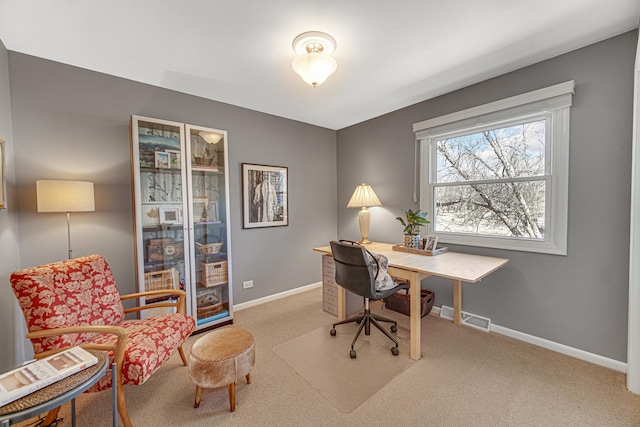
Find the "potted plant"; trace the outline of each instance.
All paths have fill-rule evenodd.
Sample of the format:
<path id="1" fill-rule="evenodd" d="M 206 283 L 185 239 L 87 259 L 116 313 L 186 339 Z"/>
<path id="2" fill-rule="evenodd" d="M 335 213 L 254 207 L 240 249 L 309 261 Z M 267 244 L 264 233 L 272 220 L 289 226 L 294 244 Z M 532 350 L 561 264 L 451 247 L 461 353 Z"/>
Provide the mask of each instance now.
<path id="1" fill-rule="evenodd" d="M 404 232 L 403 245 L 412 248 L 418 248 L 420 241 L 419 227 L 429 224 L 430 222 L 426 217 L 427 213 L 420 210 L 414 212 L 411 208 L 405 211 L 405 219 L 399 216 L 395 218 L 404 226 Z"/>

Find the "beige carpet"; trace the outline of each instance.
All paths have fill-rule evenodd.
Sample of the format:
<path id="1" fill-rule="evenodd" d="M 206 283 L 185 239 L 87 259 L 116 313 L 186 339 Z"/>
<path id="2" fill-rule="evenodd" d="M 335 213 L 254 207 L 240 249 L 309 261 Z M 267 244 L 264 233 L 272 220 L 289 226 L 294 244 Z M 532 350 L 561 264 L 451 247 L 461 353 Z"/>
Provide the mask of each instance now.
<path id="1" fill-rule="evenodd" d="M 355 346 L 357 357 L 352 360 L 349 355 L 352 340 L 357 330 L 358 325 L 354 323 L 336 326 L 337 333 L 335 337 L 330 336 L 331 324 L 327 325 L 277 346 L 272 350 L 326 399 L 343 413 L 350 413 L 376 393 L 399 374 L 415 362 L 409 357 L 410 349 L 401 343 L 399 347 L 400 353 L 397 357 L 391 354 L 392 342 L 372 325 L 369 336 L 362 332 Z M 409 334 L 408 330 L 403 328 L 398 331 L 400 336 Z"/>
<path id="2" fill-rule="evenodd" d="M 200 408 L 193 409 L 194 389 L 177 353 L 142 386 L 126 386 L 126 398 L 133 423 L 136 427 L 177 426 L 199 427 L 222 426 L 243 427 L 336 426 L 519 427 L 640 427 L 640 396 L 627 392 L 624 374 L 495 334 L 491 334 L 466 327 L 456 327 L 449 321 L 431 315 L 422 319 L 422 358 L 392 378 L 389 382 L 350 413 L 344 413 L 326 399 L 272 349 L 322 328 L 336 320 L 322 309 L 322 290 L 314 290 L 237 312 L 235 323 L 252 331 L 256 341 L 256 362 L 251 375 L 252 383 L 238 382 L 236 413 L 229 412 L 226 388 L 204 391 Z M 111 396 L 109 391 L 82 395 L 77 400 L 78 427 L 111 427 Z M 70 427 L 69 404 L 60 411 L 65 420 L 57 427 Z M 194 343 L 196 336 L 188 340 L 185 351 Z M 398 315 L 405 328 L 409 318 Z M 323 354 L 330 354 L 328 347 L 322 346 Z M 348 357 L 348 349 L 337 352 Z M 354 362 L 362 363 L 360 356 Z"/>

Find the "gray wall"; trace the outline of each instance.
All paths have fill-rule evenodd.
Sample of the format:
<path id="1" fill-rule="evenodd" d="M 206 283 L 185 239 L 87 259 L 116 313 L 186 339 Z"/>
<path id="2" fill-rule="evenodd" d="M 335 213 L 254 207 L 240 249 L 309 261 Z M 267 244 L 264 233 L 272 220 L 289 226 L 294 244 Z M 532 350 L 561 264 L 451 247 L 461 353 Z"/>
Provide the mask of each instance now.
<path id="1" fill-rule="evenodd" d="M 62 179 L 87 180 L 95 182 L 96 212 L 71 214 L 73 255 L 100 253 L 106 257 L 113 269 L 121 293 L 134 292 L 134 248 L 130 162 L 129 117 L 134 114 L 227 130 L 229 139 L 230 196 L 234 292 L 234 303 L 241 303 L 320 281 L 320 257 L 310 249 L 325 242 L 336 233 L 336 132 L 330 130 L 135 82 L 17 53 L 9 52 L 18 193 L 21 267 L 31 266 L 66 258 L 66 219 L 64 214 L 36 213 L 35 180 L 40 179 Z M 241 208 L 241 162 L 286 166 L 289 171 L 289 198 L 290 226 L 243 230 Z M 254 279 L 253 289 L 242 290 L 241 282 Z"/>
<path id="2" fill-rule="evenodd" d="M 568 257 L 448 245 L 450 249 L 512 259 L 506 267 L 484 279 L 479 285 L 463 285 L 463 310 L 492 318 L 495 324 L 617 360 L 626 361 L 631 164 L 633 71 L 637 33 L 633 31 L 605 41 L 395 112 L 338 131 L 338 237 L 343 238 L 358 238 L 357 211 L 345 207 L 356 184 L 366 182 L 373 186 L 384 206 L 370 209 L 372 215 L 371 240 L 401 242 L 402 227 L 394 218 L 407 208 L 418 208 L 412 197 L 414 149 L 413 123 L 574 79 L 577 85 L 571 115 L 568 247 Z M 448 280 L 426 279 L 421 285 L 436 292 L 436 305 L 452 305 L 452 288 Z"/>
<path id="3" fill-rule="evenodd" d="M 10 101 L 10 85 L 8 59 L 8 53 L 2 41 L 0 41 L 0 135 L 5 141 L 5 166 L 4 175 L 6 182 L 7 197 L 6 198 L 8 209 L 0 209 L 0 283 L 4 284 L 0 289 L 0 335 L 4 344 L 0 346 L 0 373 L 15 367 L 21 360 L 22 348 L 5 344 L 15 342 L 17 334 L 21 332 L 20 322 L 22 322 L 16 300 L 8 284 L 10 273 L 19 267 L 18 251 L 16 249 L 19 245 L 17 211 L 15 193 L 15 172 L 13 158 L 14 149 Z"/>

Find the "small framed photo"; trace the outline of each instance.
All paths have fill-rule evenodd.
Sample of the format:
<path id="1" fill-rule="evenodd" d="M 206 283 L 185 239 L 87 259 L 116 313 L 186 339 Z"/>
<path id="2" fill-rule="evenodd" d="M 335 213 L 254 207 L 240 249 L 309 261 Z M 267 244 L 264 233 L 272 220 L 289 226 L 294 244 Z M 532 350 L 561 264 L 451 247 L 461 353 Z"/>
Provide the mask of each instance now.
<path id="1" fill-rule="evenodd" d="M 141 222 L 143 226 L 154 226 L 160 224 L 159 205 L 157 204 L 149 204 L 143 203 L 141 207 Z"/>
<path id="2" fill-rule="evenodd" d="M 245 229 L 252 228 L 282 226 L 288 225 L 288 167 L 282 167 L 242 163 L 243 216 Z"/>
<path id="3" fill-rule="evenodd" d="M 157 151 L 155 151 L 155 166 L 156 168 L 165 169 L 169 169 L 170 167 L 170 160 L 169 153 L 165 152 Z"/>
<path id="4" fill-rule="evenodd" d="M 437 249 L 438 236 L 430 236 L 426 239 L 425 250 L 429 251 L 433 251 Z"/>
<path id="5" fill-rule="evenodd" d="M 209 201 L 207 197 L 194 197 L 193 200 L 192 207 L 193 217 L 193 221 L 197 223 L 200 222 L 207 222 L 208 218 L 207 212 Z"/>
<path id="6" fill-rule="evenodd" d="M 181 169 L 181 158 L 180 151 L 178 150 L 165 150 L 165 152 L 169 154 L 169 168 L 172 169 Z"/>
<path id="7" fill-rule="evenodd" d="M 214 201 L 209 203 L 208 208 L 208 215 L 209 221 L 220 221 L 218 214 L 218 203 Z"/>
<path id="8" fill-rule="evenodd" d="M 159 206 L 159 214 L 160 218 L 158 222 L 166 224 L 175 224 L 180 223 L 180 206 Z"/>

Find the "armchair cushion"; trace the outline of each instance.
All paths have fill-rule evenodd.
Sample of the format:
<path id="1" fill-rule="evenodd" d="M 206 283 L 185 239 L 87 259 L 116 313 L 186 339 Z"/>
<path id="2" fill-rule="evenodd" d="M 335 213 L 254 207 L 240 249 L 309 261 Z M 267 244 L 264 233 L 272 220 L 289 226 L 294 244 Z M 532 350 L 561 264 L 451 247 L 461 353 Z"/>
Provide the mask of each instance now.
<path id="1" fill-rule="evenodd" d="M 126 328 L 129 333 L 126 346 L 122 374 L 122 383 L 139 385 L 145 382 L 165 361 L 169 359 L 174 350 L 184 342 L 194 329 L 195 323 L 191 317 L 179 313 L 158 316 L 142 320 L 125 320 L 117 325 Z M 116 335 L 96 335 L 87 343 L 98 344 L 110 344 L 114 345 L 117 340 Z M 111 387 L 112 375 L 106 375 L 88 391 L 99 391 Z"/>

